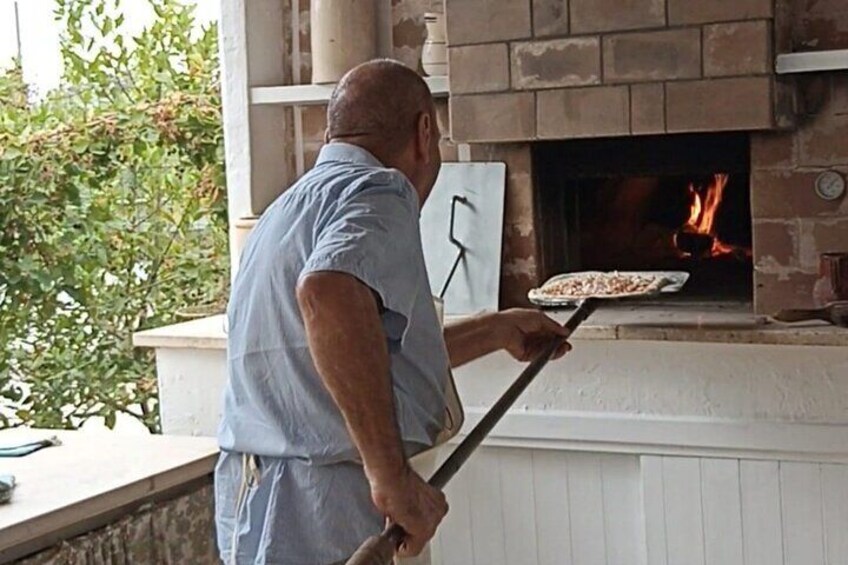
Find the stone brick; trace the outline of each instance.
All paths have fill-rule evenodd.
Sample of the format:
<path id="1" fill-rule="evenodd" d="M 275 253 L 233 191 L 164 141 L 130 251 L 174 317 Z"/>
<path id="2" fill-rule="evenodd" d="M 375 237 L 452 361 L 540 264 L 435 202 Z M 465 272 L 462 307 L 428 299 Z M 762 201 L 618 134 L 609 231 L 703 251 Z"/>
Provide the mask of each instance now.
<path id="1" fill-rule="evenodd" d="M 775 0 L 774 13 L 774 18 L 772 21 L 774 42 L 773 43 L 773 51 L 779 53 L 792 52 L 794 49 L 792 36 L 794 20 L 793 15 L 794 5 L 797 0 Z"/>
<path id="2" fill-rule="evenodd" d="M 797 128 L 798 122 L 798 94 L 796 85 L 793 79 L 788 76 L 774 76 L 773 90 L 775 123 L 776 128 L 784 130 L 789 130 Z"/>
<path id="3" fill-rule="evenodd" d="M 751 165 L 753 169 L 782 169 L 794 167 L 795 162 L 795 143 L 796 137 L 793 133 L 779 132 L 757 132 L 752 134 L 750 138 L 751 148 Z"/>
<path id="4" fill-rule="evenodd" d="M 665 132 L 665 93 L 663 84 L 642 84 L 630 86 L 631 103 L 631 130 L 633 134 L 656 134 Z"/>
<path id="5" fill-rule="evenodd" d="M 668 83 L 666 89 L 667 119 L 667 132 L 720 131 L 771 129 L 774 123 L 772 106 L 771 81 L 770 77 L 745 77 Z"/>
<path id="6" fill-rule="evenodd" d="M 451 96 L 450 105 L 451 137 L 456 142 L 473 141 L 477 142 L 494 141 L 529 140 L 535 138 L 535 100 L 532 92 L 520 93 L 490 94 L 465 96 Z"/>
<path id="7" fill-rule="evenodd" d="M 665 0 L 571 0 L 571 33 L 574 34 L 647 28 L 664 26 L 666 22 L 665 17 Z"/>
<path id="8" fill-rule="evenodd" d="M 696 29 L 673 30 L 639 33 L 632 33 L 608 36 L 604 38 L 604 82 L 610 82 L 685 79 L 701 77 L 701 46 L 700 31 Z"/>
<path id="9" fill-rule="evenodd" d="M 842 73 L 840 74 L 832 74 L 832 92 L 831 97 L 833 114 L 840 115 L 848 114 L 848 74 Z"/>
<path id="10" fill-rule="evenodd" d="M 767 18 L 771 18 L 773 14 L 773 0 L 668 0 L 668 11 L 669 25 L 713 23 L 717 22 Z"/>
<path id="11" fill-rule="evenodd" d="M 600 84 L 600 43 L 598 38 L 588 38 L 572 38 L 530 42 L 513 44 L 511 60 L 512 70 L 512 87 L 518 89 L 532 89 Z"/>
<path id="12" fill-rule="evenodd" d="M 568 0 L 533 0 L 533 32 L 535 37 L 542 37 L 556 35 L 567 35 L 569 32 L 569 15 Z"/>
<path id="13" fill-rule="evenodd" d="M 813 274 L 796 272 L 788 273 L 782 275 L 761 273 L 755 270 L 754 277 L 755 288 L 754 293 L 754 305 L 755 313 L 763 315 L 772 315 L 781 309 L 790 308 L 808 308 L 813 307 L 812 292 L 817 276 Z"/>
<path id="14" fill-rule="evenodd" d="M 425 0 L 402 0 L 392 2 L 392 57 L 413 69 L 420 70 L 422 49 L 426 34 L 426 28 L 424 20 L 424 13 L 429 10 L 429 3 Z"/>
<path id="15" fill-rule="evenodd" d="M 771 46 L 772 42 L 769 22 L 764 20 L 739 22 L 710 25 L 703 27 L 704 41 L 704 72 L 706 76 L 725 76 L 768 73 L 772 64 Z"/>
<path id="16" fill-rule="evenodd" d="M 843 49 L 848 48 L 848 4 L 843 0 L 817 0 L 804 2 L 795 2 L 794 27 L 793 40 L 797 50 L 811 50 Z"/>
<path id="17" fill-rule="evenodd" d="M 531 5 L 529 0 L 446 0 L 446 18 L 448 43 L 453 46 L 466 44 L 487 43 L 532 37 L 530 9 Z"/>
<path id="18" fill-rule="evenodd" d="M 304 171 L 307 171 L 314 167 L 321 148 L 321 144 L 311 144 L 304 147 L 303 155 L 304 161 Z"/>
<path id="19" fill-rule="evenodd" d="M 798 257 L 798 241 L 799 237 L 797 222 L 793 220 L 755 220 L 752 225 L 753 247 L 757 268 L 762 272 L 777 272 L 788 267 L 796 268 L 800 267 Z"/>
<path id="20" fill-rule="evenodd" d="M 831 220 L 823 220 L 812 222 L 812 238 L 815 244 L 816 257 L 822 253 L 839 252 L 848 252 L 848 216 L 843 218 Z"/>
<path id="21" fill-rule="evenodd" d="M 461 47 L 453 47 L 449 49 L 449 70 L 450 90 L 452 94 L 461 94 L 502 91 L 509 89 L 509 57 L 507 45 L 503 43 L 495 44 L 472 45 Z"/>
<path id="22" fill-rule="evenodd" d="M 798 156 L 799 164 L 803 166 L 819 166 L 848 165 L 848 115 L 835 115 L 824 112 L 815 117 L 812 123 L 805 124 L 797 133 L 799 154 Z"/>
<path id="23" fill-rule="evenodd" d="M 574 137 L 598 137 L 630 134 L 629 94 L 627 86 L 605 86 L 599 87 L 545 91 L 537 93 L 538 117 L 538 137 L 544 139 Z"/>
<path id="24" fill-rule="evenodd" d="M 303 139 L 311 141 L 323 141 L 325 131 L 327 126 L 326 115 L 326 106 L 320 105 L 318 106 L 306 106 L 301 108 L 301 118 Z"/>
<path id="25" fill-rule="evenodd" d="M 507 169 L 504 215 L 504 224 L 500 300 L 501 308 L 528 305 L 527 292 L 539 284 L 541 276 L 538 233 L 535 229 L 534 200 L 536 194 L 533 189 L 532 157 L 530 144 L 500 144 L 476 144 L 471 147 L 471 156 L 474 161 L 490 161 L 505 162 Z"/>
<path id="26" fill-rule="evenodd" d="M 751 193 L 752 215 L 755 219 L 780 218 L 805 218 L 835 216 L 848 216 L 848 198 L 836 201 L 827 201 L 818 197 L 815 192 L 815 181 L 820 171 L 795 171 L 791 170 L 781 171 L 753 170 L 751 177 Z M 848 169 L 841 170 L 844 175 Z"/>
<path id="27" fill-rule="evenodd" d="M 458 150 L 456 145 L 450 137 L 449 105 L 445 99 L 435 101 L 437 122 L 441 133 L 441 138 L 439 146 L 442 160 L 446 162 L 454 161 L 458 161 Z"/>

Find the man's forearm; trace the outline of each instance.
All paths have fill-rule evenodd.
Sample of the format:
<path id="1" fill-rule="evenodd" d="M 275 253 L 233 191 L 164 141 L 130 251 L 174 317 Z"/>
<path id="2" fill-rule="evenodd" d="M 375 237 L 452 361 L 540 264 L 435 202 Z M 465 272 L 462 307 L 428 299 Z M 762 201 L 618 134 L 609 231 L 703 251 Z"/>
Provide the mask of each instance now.
<path id="1" fill-rule="evenodd" d="M 343 415 L 349 432 L 363 460 L 366 473 L 371 482 L 388 480 L 405 469 L 406 464 L 395 414 L 388 353 L 375 298 L 367 287 L 353 277 L 338 273 L 316 273 L 306 277 L 298 289 L 298 300 L 304 321 L 310 351 L 318 373 Z"/>
<path id="2" fill-rule="evenodd" d="M 494 322 L 495 316 L 491 314 L 485 314 L 446 325 L 444 332 L 444 336 L 449 355 L 451 368 L 455 368 L 500 349 L 503 345 L 503 338 Z"/>

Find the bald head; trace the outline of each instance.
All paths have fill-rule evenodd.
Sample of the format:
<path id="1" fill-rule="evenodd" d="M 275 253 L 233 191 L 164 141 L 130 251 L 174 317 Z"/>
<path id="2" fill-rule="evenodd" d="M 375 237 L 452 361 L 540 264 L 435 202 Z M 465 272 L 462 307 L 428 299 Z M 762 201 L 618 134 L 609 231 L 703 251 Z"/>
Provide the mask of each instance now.
<path id="1" fill-rule="evenodd" d="M 432 99 L 427 85 L 419 75 L 399 62 L 388 60 L 376 60 L 359 65 L 347 73 L 338 84 L 331 97 L 328 108 L 328 127 L 327 136 L 329 141 L 355 141 L 379 153 L 388 154 L 401 150 L 415 138 L 418 117 L 432 112 Z"/>

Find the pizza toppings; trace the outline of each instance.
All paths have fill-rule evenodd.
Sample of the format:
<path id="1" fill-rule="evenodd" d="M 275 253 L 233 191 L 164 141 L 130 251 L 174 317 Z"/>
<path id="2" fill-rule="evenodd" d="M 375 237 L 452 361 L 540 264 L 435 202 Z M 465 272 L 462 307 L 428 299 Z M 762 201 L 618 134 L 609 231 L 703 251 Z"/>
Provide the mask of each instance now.
<path id="1" fill-rule="evenodd" d="M 544 296 L 554 298 L 612 297 L 646 294 L 658 291 L 663 281 L 662 277 L 633 273 L 622 273 L 618 272 L 604 273 L 584 273 L 553 281 L 543 286 L 539 291 Z"/>

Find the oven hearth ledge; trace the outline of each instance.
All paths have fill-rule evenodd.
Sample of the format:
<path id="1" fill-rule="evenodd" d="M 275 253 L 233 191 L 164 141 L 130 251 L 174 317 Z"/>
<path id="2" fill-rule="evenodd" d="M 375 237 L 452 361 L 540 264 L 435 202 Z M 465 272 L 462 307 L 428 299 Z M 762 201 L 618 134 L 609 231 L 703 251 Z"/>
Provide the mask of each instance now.
<path id="1" fill-rule="evenodd" d="M 773 322 L 764 317 L 753 314 L 749 303 L 701 303 L 692 305 L 620 304 L 603 306 L 575 333 L 574 340 L 625 340 L 779 345 L 848 346 L 848 329 L 835 327 L 819 322 L 802 323 L 789 325 Z M 135 333 L 133 337 L 134 345 L 141 347 L 226 349 L 225 323 L 223 314 Z M 569 315 L 569 310 L 550 310 L 549 315 L 563 323 Z M 459 318 L 447 316 L 446 323 Z"/>
<path id="2" fill-rule="evenodd" d="M 787 324 L 775 322 L 766 317 L 753 314 L 751 304 L 720 302 L 712 303 L 659 305 L 655 304 L 612 304 L 601 307 L 575 333 L 574 339 L 628 340 L 778 345 L 817 345 L 840 346 L 848 345 L 848 329 L 835 327 L 821 322 Z M 555 319 L 564 323 L 569 314 L 568 310 L 548 312 Z"/>

